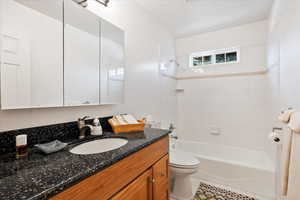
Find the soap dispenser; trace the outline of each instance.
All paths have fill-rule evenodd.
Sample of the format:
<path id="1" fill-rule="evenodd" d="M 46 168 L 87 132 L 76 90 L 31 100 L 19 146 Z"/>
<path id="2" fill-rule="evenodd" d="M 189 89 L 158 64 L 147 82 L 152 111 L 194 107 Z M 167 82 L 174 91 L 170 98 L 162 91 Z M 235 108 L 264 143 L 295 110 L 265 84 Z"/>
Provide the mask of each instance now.
<path id="1" fill-rule="evenodd" d="M 95 118 L 93 121 L 93 131 L 92 129 L 91 135 L 98 136 L 103 135 L 102 127 L 101 126 L 100 122 L 98 118 Z"/>

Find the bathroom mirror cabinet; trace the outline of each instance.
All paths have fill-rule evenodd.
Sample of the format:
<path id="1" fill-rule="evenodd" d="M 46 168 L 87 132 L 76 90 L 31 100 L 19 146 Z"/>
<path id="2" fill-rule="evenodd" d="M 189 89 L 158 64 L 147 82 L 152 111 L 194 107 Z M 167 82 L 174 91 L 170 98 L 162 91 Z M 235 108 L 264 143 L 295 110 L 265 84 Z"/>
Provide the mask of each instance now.
<path id="1" fill-rule="evenodd" d="M 65 21 L 64 32 L 65 39 L 64 40 L 64 98 L 66 106 L 91 105 L 96 105 L 100 103 L 100 25 L 100 19 L 82 7 L 71 1 L 65 1 L 64 12 Z"/>
<path id="2" fill-rule="evenodd" d="M 1 37 L 1 101 L 2 109 L 9 109 L 63 106 L 63 7 L 62 0 L 54 0 L 50 1 L 44 0 L 7 0 L 1 2 L 1 27 L 0 29 Z"/>
<path id="3" fill-rule="evenodd" d="M 123 31 L 118 28 L 110 23 L 102 19 L 101 26 L 101 71 L 100 76 L 101 74 L 100 80 L 101 84 L 100 85 L 101 89 L 100 98 L 100 102 L 103 104 L 108 104 L 112 103 L 117 104 L 123 102 L 124 80 L 124 62 L 125 58 L 124 49 L 125 45 L 124 42 L 125 40 Z"/>
<path id="4" fill-rule="evenodd" d="M 124 68 L 125 64 L 124 41 L 124 31 L 95 15 L 71 0 L 6 0 L 0 2 L 0 53 L 1 75 L 1 109 L 5 110 L 10 109 L 36 108 L 49 107 L 79 106 L 123 103 L 124 87 Z"/>

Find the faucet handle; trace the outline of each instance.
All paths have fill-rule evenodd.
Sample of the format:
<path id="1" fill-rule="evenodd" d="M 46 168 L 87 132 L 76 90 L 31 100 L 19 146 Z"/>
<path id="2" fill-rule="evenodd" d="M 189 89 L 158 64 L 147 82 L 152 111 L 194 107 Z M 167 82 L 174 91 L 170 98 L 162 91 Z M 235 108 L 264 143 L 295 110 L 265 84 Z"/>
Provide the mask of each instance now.
<path id="1" fill-rule="evenodd" d="M 85 125 L 85 121 L 88 117 L 89 119 L 89 116 L 86 116 L 82 118 L 79 118 L 77 122 L 78 124 L 78 128 L 80 129 L 84 127 Z"/>

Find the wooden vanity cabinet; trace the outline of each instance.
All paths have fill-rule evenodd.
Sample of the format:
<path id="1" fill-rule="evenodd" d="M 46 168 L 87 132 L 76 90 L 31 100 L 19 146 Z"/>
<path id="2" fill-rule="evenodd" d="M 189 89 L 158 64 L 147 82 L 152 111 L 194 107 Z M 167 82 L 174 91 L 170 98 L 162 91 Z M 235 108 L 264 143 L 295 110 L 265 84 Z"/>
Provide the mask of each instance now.
<path id="1" fill-rule="evenodd" d="M 98 173 L 84 180 L 70 188 L 51 198 L 50 200 L 169 200 L 169 169 L 168 165 L 169 161 L 169 138 L 166 137 L 135 153 Z"/>
<path id="2" fill-rule="evenodd" d="M 110 200 L 152 200 L 153 194 L 153 182 L 152 169 L 149 169 L 142 175 L 120 192 L 114 197 Z"/>
<path id="3" fill-rule="evenodd" d="M 169 159 L 168 154 L 161 159 L 142 175 L 120 192 L 116 196 L 111 199 L 113 200 L 169 200 L 169 176 L 168 163 Z"/>

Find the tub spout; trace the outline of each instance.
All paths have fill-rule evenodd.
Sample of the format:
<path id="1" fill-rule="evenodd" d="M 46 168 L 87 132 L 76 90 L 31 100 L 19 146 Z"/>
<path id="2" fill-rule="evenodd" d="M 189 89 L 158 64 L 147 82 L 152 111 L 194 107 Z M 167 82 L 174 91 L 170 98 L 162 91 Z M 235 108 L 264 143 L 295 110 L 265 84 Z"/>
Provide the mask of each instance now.
<path id="1" fill-rule="evenodd" d="M 178 136 L 172 135 L 170 135 L 170 138 L 173 139 L 177 140 L 178 138 Z"/>

